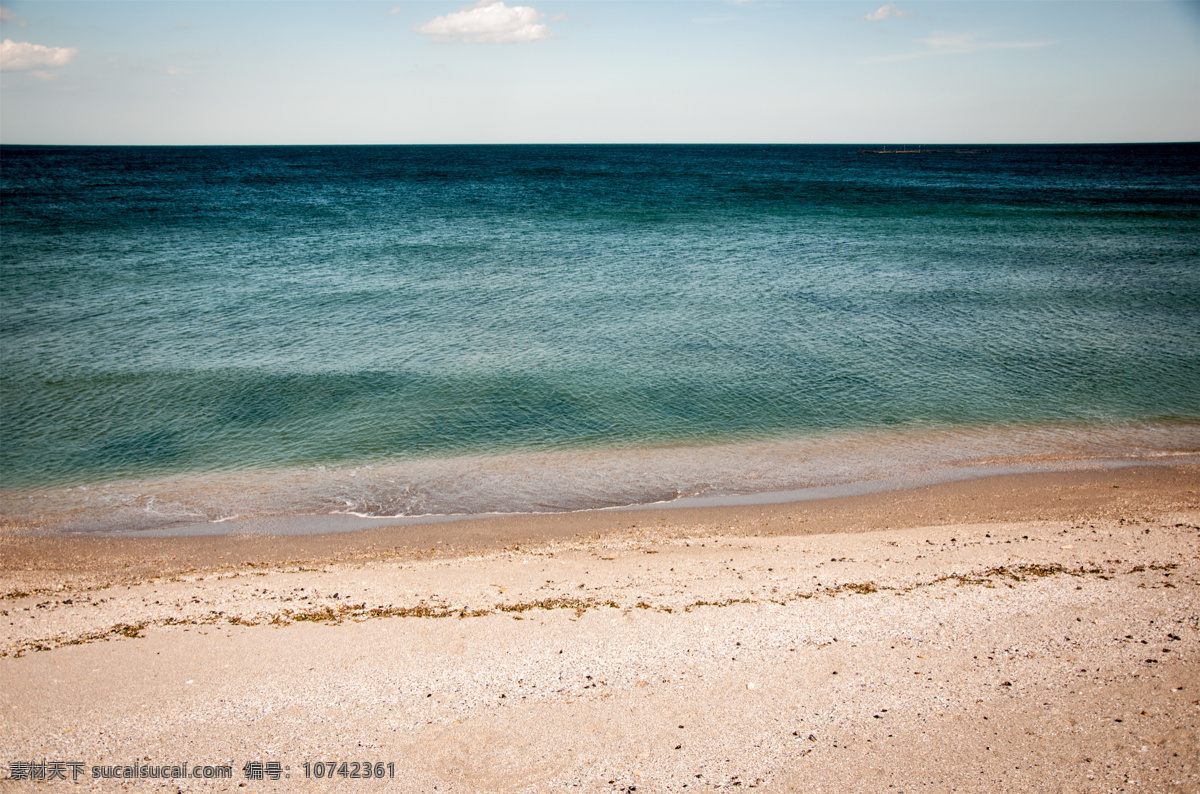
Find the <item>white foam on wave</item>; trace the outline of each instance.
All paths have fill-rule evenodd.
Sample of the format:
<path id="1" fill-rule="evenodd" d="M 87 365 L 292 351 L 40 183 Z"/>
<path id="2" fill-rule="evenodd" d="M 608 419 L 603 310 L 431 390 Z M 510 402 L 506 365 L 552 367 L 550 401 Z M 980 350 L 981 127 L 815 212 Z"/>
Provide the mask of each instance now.
<path id="1" fill-rule="evenodd" d="M 425 521 L 454 517 L 666 506 L 759 503 L 874 491 L 1017 470 L 1042 470 L 1156 461 L 1186 461 L 1200 456 L 1200 421 L 1101 425 L 934 428 L 832 433 L 790 439 L 706 445 L 531 452 L 387 462 L 340 467 L 327 464 L 289 470 L 204 473 L 76 487 L 0 492 L 0 518 L 10 525 L 48 531 L 142 533 L 198 524 L 229 531 L 270 518 L 273 526 L 304 516 L 339 516 L 350 522 Z"/>

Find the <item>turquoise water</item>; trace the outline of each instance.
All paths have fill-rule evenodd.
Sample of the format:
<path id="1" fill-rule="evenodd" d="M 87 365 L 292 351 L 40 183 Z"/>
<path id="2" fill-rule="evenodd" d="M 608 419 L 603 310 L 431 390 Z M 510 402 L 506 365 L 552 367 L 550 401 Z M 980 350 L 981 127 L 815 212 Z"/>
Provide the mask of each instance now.
<path id="1" fill-rule="evenodd" d="M 902 463 L 1064 453 L 1111 454 L 1200 450 L 1200 144 L 1132 146 L 1003 146 L 984 154 L 870 155 L 839 146 L 600 146 L 152 148 L 2 147 L 0 177 L 0 476 L 10 514 L 15 500 L 87 486 L 145 501 L 144 483 L 179 476 L 209 495 L 195 514 L 212 517 L 236 510 L 346 509 L 384 513 L 559 509 L 820 482 L 816 449 L 851 438 Z M 500 473 L 535 465 L 545 472 L 526 499 Z M 348 471 L 387 471 L 366 495 L 347 496 Z M 879 453 L 834 466 L 842 479 L 876 473 Z M 228 495 L 252 479 L 262 497 L 253 505 Z"/>

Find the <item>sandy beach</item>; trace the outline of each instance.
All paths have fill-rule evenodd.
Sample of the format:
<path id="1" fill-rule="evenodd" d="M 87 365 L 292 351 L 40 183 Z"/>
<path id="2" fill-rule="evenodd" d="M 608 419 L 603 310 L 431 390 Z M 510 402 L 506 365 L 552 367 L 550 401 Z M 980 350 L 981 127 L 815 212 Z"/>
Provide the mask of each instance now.
<path id="1" fill-rule="evenodd" d="M 758 788 L 767 791 L 1200 791 L 1200 466 L 1165 466 L 994 477 L 903 491 L 793 504 L 675 510 L 605 511 L 380 528 L 336 535 L 121 538 L 57 537 L 9 531 L 0 541 L 0 725 L 5 775 L 57 769 L 65 778 L 44 785 L 163 791 L 669 791 Z M 185 765 L 187 769 L 229 766 L 227 779 L 93 779 L 96 774 Z M 0 788 L 32 791 L 34 784 L 9 779 Z"/>

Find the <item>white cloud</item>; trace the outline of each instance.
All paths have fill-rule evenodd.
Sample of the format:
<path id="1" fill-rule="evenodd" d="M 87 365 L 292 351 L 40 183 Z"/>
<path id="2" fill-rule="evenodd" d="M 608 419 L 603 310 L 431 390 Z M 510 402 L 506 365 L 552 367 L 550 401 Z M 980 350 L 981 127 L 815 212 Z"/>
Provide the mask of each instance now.
<path id="1" fill-rule="evenodd" d="M 166 74 L 174 76 L 187 75 L 194 75 L 194 70 L 189 69 L 173 65 L 166 66 Z"/>
<path id="2" fill-rule="evenodd" d="M 896 61 L 943 55 L 960 55 L 983 51 L 1006 49 L 1030 49 L 1048 46 L 1054 42 L 1043 40 L 992 42 L 979 40 L 978 34 L 956 34 L 936 33 L 932 36 L 922 40 L 926 49 L 896 55 L 880 56 L 868 59 L 867 63 Z"/>
<path id="3" fill-rule="evenodd" d="M 397 6 L 386 12 L 389 16 L 401 14 L 403 11 L 403 7 Z"/>
<path id="4" fill-rule="evenodd" d="M 423 25 L 412 28 L 416 32 L 428 35 L 438 42 L 474 42 L 501 43 L 529 41 L 550 38 L 552 34 L 547 25 L 538 23 L 545 15 L 528 6 L 506 6 L 503 0 L 481 0 L 477 4 L 453 13 L 438 17 Z"/>
<path id="5" fill-rule="evenodd" d="M 6 23 L 10 24 L 15 22 L 21 27 L 27 26 L 27 20 L 18 15 L 6 6 L 0 6 L 0 23 Z"/>
<path id="6" fill-rule="evenodd" d="M 41 45 L 4 39 L 0 46 L 0 69 L 18 71 L 67 65 L 78 52 L 78 48 L 48 47 Z"/>
<path id="7" fill-rule="evenodd" d="M 914 13 L 902 11 L 893 3 L 887 3 L 874 12 L 863 17 L 865 19 L 869 21 L 880 21 L 890 17 L 899 18 L 909 18 L 915 16 Z"/>

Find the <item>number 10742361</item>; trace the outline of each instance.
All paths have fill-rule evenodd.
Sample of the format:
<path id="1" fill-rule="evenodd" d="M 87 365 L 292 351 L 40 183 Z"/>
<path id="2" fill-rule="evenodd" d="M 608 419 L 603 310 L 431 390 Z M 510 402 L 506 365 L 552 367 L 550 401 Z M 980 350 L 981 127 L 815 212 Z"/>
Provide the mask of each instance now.
<path id="1" fill-rule="evenodd" d="M 329 778 L 336 777 L 365 779 L 376 778 L 391 778 L 395 776 L 394 762 L 358 762 L 331 761 L 327 762 L 303 762 L 305 778 Z"/>

